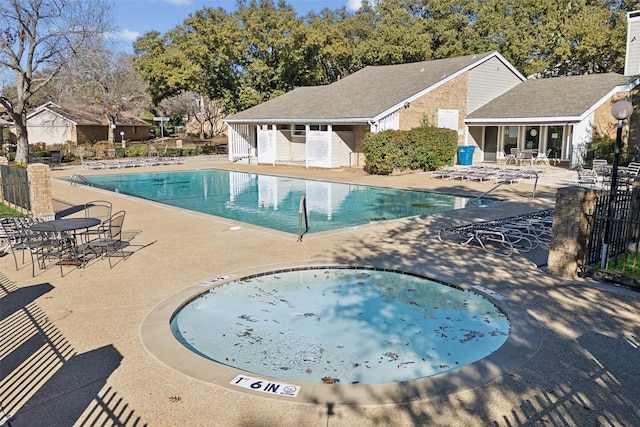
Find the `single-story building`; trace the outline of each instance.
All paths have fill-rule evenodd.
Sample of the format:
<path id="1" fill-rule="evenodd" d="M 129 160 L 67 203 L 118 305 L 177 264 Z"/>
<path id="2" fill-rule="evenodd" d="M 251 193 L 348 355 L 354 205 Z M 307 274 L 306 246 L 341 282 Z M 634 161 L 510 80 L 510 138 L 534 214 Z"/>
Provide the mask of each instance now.
<path id="1" fill-rule="evenodd" d="M 302 87 L 226 118 L 230 160 L 253 159 L 259 163 L 287 163 L 318 167 L 338 167 L 347 166 L 360 167 L 364 165 L 362 143 L 366 134 L 391 129 L 412 129 L 426 122 L 458 131 L 460 145 L 468 143 L 469 135 L 464 120 L 467 115 L 521 83 L 526 79 L 503 57 L 496 51 L 439 60 L 394 65 L 366 67 L 332 84 L 315 87 Z"/>
<path id="2" fill-rule="evenodd" d="M 625 76 L 613 73 L 527 80 L 509 91 L 468 114 L 464 121 L 469 130 L 470 142 L 477 146 L 481 155 L 480 160 L 491 161 L 502 158 L 513 148 L 528 149 L 548 154 L 549 158 L 568 162 L 571 167 L 577 166 L 582 160 L 590 143 L 596 138 L 615 139 L 617 122 L 611 115 L 611 107 L 614 102 L 621 99 L 632 100 L 635 108 L 630 123 L 636 123 L 638 116 L 638 88 L 640 76 Z M 637 126 L 626 127 L 625 138 L 631 144 L 638 144 Z"/>
<path id="3" fill-rule="evenodd" d="M 52 102 L 48 102 L 29 113 L 27 117 L 27 128 L 29 144 L 43 143 L 48 146 L 70 142 L 75 144 L 82 143 L 91 143 L 108 139 L 109 125 L 98 107 L 89 106 L 58 105 Z M 123 139 L 127 141 L 141 141 L 150 139 L 150 124 L 132 114 L 126 112 L 121 114 L 114 130 L 115 139 L 119 141 Z"/>
<path id="4" fill-rule="evenodd" d="M 596 138 L 615 139 L 617 121 L 611 115 L 611 105 L 619 99 L 630 100 L 636 108 L 624 131 L 624 143 L 632 153 L 640 154 L 639 131 L 640 108 L 638 93 L 640 78 L 640 11 L 628 13 L 628 27 L 625 75 L 613 73 L 539 79 L 526 79 L 504 58 L 496 52 L 414 63 L 385 66 L 370 66 L 330 85 L 299 88 L 227 118 L 229 153 L 229 160 L 254 159 L 259 163 L 294 163 L 317 167 L 364 166 L 362 142 L 367 132 L 378 132 L 389 129 L 411 129 L 426 121 L 437 126 L 456 130 L 459 136 L 458 144 L 475 146 L 473 161 L 498 162 L 513 148 L 538 151 L 573 167 L 581 164 L 589 144 Z"/>

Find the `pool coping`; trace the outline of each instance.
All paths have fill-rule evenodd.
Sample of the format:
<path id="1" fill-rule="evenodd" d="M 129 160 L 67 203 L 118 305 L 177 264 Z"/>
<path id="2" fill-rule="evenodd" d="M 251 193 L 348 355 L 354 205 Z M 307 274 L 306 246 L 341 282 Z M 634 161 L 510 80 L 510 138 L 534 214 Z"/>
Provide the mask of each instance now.
<path id="1" fill-rule="evenodd" d="M 497 379 L 522 366 L 535 355 L 542 342 L 542 329 L 538 322 L 523 308 L 509 299 L 486 288 L 466 283 L 453 283 L 439 278 L 431 272 L 418 272 L 404 267 L 400 269 L 382 265 L 347 264 L 326 260 L 262 266 L 232 272 L 187 287 L 158 304 L 145 318 L 140 325 L 140 336 L 145 349 L 164 364 L 190 377 L 235 392 L 245 393 L 259 397 L 299 403 L 359 405 L 405 403 L 420 400 L 430 400 L 481 386 Z M 497 350 L 479 361 L 438 375 L 402 382 L 379 384 L 328 384 L 291 381 L 251 373 L 210 360 L 195 353 L 180 343 L 174 336 L 170 327 L 170 320 L 178 309 L 186 303 L 211 288 L 245 277 L 277 270 L 303 268 L 370 268 L 405 272 L 450 284 L 483 295 L 503 311 L 511 324 L 511 331 L 505 343 Z M 293 397 L 243 388 L 231 383 L 239 374 L 277 384 L 290 384 L 298 387 L 298 395 Z"/>
<path id="2" fill-rule="evenodd" d="M 477 200 L 490 200 L 494 203 L 505 201 L 501 198 L 484 194 L 477 196 L 470 196 L 459 191 L 441 191 L 407 188 L 400 188 L 362 183 L 343 182 L 336 180 L 323 179 L 252 171 L 247 171 L 210 166 L 196 169 L 185 168 L 169 170 L 128 170 L 123 173 L 117 173 L 118 169 L 94 170 L 86 176 L 115 176 L 145 174 L 214 171 L 234 172 L 274 177 L 342 185 L 370 187 L 385 190 L 423 193 L 467 199 L 467 205 L 461 208 L 455 207 L 445 210 L 428 213 L 422 213 L 394 218 L 373 219 L 366 223 L 346 225 L 341 227 L 309 232 L 309 228 L 300 234 L 299 233 L 272 228 L 266 225 L 256 224 L 220 215 L 216 213 L 210 213 L 190 208 L 183 207 L 144 197 L 135 194 L 123 193 L 92 185 L 90 188 L 108 193 L 135 199 L 182 211 L 188 211 L 192 213 L 212 216 L 243 225 L 248 225 L 296 237 L 300 241 L 304 236 L 328 234 L 348 230 L 352 230 L 387 222 L 409 220 L 409 219 L 443 214 L 449 212 L 485 207 L 480 205 L 471 206 Z M 71 176 L 62 175 L 54 178 L 62 182 L 70 182 Z"/>

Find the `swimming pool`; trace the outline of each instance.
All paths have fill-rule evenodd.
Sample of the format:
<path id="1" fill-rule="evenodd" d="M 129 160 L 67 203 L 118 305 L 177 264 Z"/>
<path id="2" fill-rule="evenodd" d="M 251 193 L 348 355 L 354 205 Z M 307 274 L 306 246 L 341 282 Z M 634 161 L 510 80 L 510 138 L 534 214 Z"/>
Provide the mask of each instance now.
<path id="1" fill-rule="evenodd" d="M 233 171 L 212 169 L 208 170 L 102 175 L 85 177 L 96 187 L 191 210 L 291 233 L 297 233 L 301 197 L 305 196 L 309 219 L 309 233 L 358 226 L 378 221 L 433 214 L 466 207 L 473 198 L 426 192 L 394 189 L 302 179 Z M 482 199 L 479 203 L 486 204 L 491 200 Z"/>

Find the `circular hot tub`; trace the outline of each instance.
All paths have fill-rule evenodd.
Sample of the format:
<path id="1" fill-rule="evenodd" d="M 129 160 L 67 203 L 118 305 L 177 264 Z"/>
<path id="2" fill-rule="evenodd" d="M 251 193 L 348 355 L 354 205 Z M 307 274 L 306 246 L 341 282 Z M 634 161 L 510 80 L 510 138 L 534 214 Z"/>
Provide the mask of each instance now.
<path id="1" fill-rule="evenodd" d="M 394 393 L 402 401 L 457 390 L 467 382 L 471 388 L 509 370 L 514 361 L 514 343 L 530 357 L 538 343 L 512 339 L 514 334 L 520 335 L 522 322 L 505 312 L 506 299 L 486 296 L 467 287 L 456 286 L 411 273 L 374 267 L 334 266 L 323 265 L 279 269 L 247 275 L 225 277 L 206 282 L 185 299 L 182 293 L 153 312 L 143 325 L 143 339 L 153 353 L 171 366 L 200 379 L 221 375 L 213 381 L 228 387 L 298 399 L 305 394 L 300 391 L 317 387 L 374 387 L 393 388 L 412 383 L 412 396 Z M 158 327 L 164 339 L 163 344 L 157 341 Z"/>

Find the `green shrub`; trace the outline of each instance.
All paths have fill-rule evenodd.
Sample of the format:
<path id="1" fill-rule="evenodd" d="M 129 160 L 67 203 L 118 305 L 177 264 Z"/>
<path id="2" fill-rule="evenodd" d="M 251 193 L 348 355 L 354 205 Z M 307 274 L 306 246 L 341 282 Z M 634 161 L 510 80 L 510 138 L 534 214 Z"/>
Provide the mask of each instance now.
<path id="1" fill-rule="evenodd" d="M 367 134 L 363 142 L 363 150 L 365 157 L 365 170 L 372 174 L 387 175 L 396 170 L 434 170 L 449 163 L 456 153 L 458 136 L 454 130 L 444 129 L 426 124 L 418 128 L 406 131 L 393 130 Z"/>
<path id="2" fill-rule="evenodd" d="M 215 154 L 217 154 L 217 147 L 214 145 L 202 145 L 204 146 L 200 146 L 200 153 L 204 155 Z"/>
<path id="3" fill-rule="evenodd" d="M 591 163 L 594 158 L 607 160 L 610 165 L 613 159 L 615 140 L 597 138 L 596 136 L 593 141 L 588 147 L 585 157 L 585 166 L 590 167 Z"/>
<path id="4" fill-rule="evenodd" d="M 29 156 L 33 158 L 40 157 L 51 157 L 52 155 L 52 151 L 48 150 L 31 150 L 30 149 Z"/>
<path id="5" fill-rule="evenodd" d="M 131 145 L 127 145 L 125 153 L 126 153 L 126 157 L 144 157 L 148 156 L 149 152 L 149 146 L 146 144 L 129 144 Z"/>
<path id="6" fill-rule="evenodd" d="M 584 167 L 592 167 L 592 159 L 603 159 L 607 160 L 609 164 L 613 163 L 615 140 L 611 139 L 605 139 L 597 135 L 588 147 L 585 154 L 584 163 Z M 626 165 L 633 160 L 635 154 L 632 150 L 628 150 L 628 147 L 620 147 L 620 152 L 619 161 L 620 165 Z"/>

